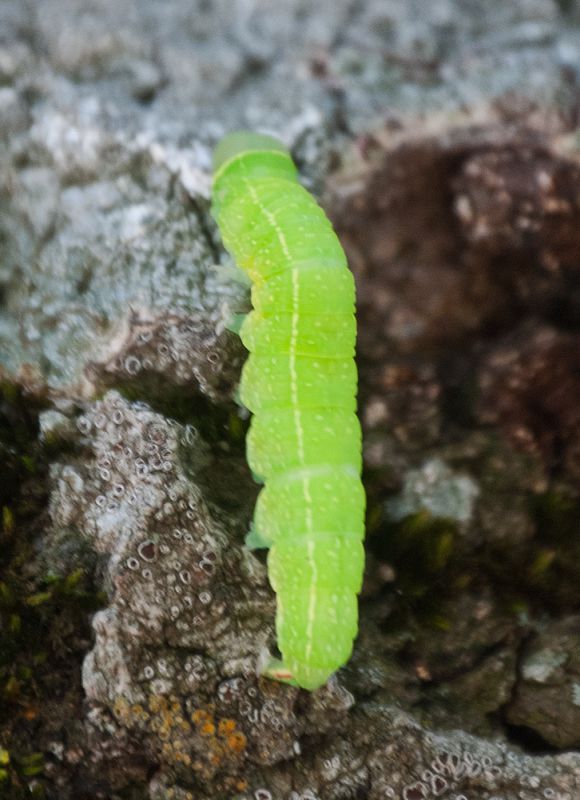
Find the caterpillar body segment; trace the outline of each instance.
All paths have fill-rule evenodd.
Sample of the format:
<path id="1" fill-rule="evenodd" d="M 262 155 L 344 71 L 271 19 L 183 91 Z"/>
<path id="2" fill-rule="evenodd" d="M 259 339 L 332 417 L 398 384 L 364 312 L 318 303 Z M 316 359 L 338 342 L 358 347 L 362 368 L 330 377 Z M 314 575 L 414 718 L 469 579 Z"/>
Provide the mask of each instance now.
<path id="1" fill-rule="evenodd" d="M 276 636 L 284 660 L 267 674 L 311 690 L 321 686 L 350 656 L 357 629 L 357 597 L 362 581 L 365 496 L 361 482 L 361 434 L 356 412 L 357 375 L 354 360 L 356 334 L 354 282 L 343 251 L 327 217 L 311 195 L 298 183 L 296 169 L 286 149 L 272 137 L 240 132 L 225 138 L 215 152 L 213 210 L 225 245 L 252 281 L 252 310 L 245 319 L 239 333 L 250 354 L 242 372 L 240 400 L 254 414 L 247 442 L 248 465 L 265 483 L 258 499 L 250 543 L 269 543 L 268 565 L 270 581 L 277 596 Z"/>

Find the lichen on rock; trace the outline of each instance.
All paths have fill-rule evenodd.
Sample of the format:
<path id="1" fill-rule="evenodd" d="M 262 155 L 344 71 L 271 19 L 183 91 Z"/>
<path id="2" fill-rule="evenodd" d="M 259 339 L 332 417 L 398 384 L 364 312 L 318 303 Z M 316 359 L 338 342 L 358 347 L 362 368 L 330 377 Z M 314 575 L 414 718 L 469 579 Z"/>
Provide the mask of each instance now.
<path id="1" fill-rule="evenodd" d="M 147 798 L 262 800 L 459 800 L 576 800 L 580 769 L 577 756 L 553 751 L 579 742 L 576 614 L 579 574 L 578 409 L 578 9 L 564 0 L 470 3 L 453 0 L 322 0 L 316 4 L 179 0 L 170 3 L 70 0 L 0 2 L 0 452 L 2 456 L 3 552 L 0 574 L 3 631 L 23 620 L 22 631 L 38 630 L 9 666 L 0 694 L 17 713 L 0 722 L 10 766 L 0 791 L 14 800 L 42 791 L 48 800 Z M 347 251 L 358 289 L 360 403 L 368 499 L 367 573 L 361 601 L 360 633 L 351 663 L 313 696 L 256 676 L 256 669 L 274 643 L 274 602 L 262 557 L 242 547 L 257 491 L 243 458 L 246 415 L 233 403 L 244 349 L 227 327 L 232 313 L 247 311 L 248 296 L 224 255 L 210 214 L 211 149 L 223 133 L 242 126 L 280 134 L 291 148 L 305 185 L 321 197 Z"/>
<path id="2" fill-rule="evenodd" d="M 297 739 L 313 726 L 322 731 L 341 707 L 338 689 L 323 691 L 300 718 L 295 714 L 296 691 L 257 677 L 260 651 L 272 643 L 273 600 L 262 565 L 243 547 L 240 526 L 224 529 L 218 510 L 211 509 L 191 477 L 207 457 L 196 429 L 168 420 L 139 402 L 129 402 L 112 390 L 78 417 L 77 426 L 90 458 L 53 465 L 51 511 L 54 529 L 73 527 L 107 558 L 105 574 L 111 603 L 93 617 L 95 644 L 83 664 L 83 686 L 89 702 L 109 715 L 88 714 L 92 725 L 106 735 L 112 722 L 142 738 L 152 759 L 159 759 L 187 782 L 206 782 L 237 774 L 246 757 L 267 765 L 294 756 Z"/>

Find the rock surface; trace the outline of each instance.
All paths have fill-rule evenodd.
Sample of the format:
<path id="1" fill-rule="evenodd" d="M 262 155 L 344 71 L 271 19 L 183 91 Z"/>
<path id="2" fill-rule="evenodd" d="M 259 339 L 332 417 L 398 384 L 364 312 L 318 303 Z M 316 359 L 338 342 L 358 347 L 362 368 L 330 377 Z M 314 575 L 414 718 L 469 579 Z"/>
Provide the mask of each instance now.
<path id="1" fill-rule="evenodd" d="M 578 365 L 580 305 L 579 10 L 567 0 L 484 0 L 322 0 L 318 3 L 214 0 L 4 0 L 0 5 L 0 495 L 0 793 L 9 799 L 118 800 L 364 800 L 573 800 L 580 796 L 580 755 L 556 751 L 580 746 L 579 629 L 580 531 Z M 320 691 L 310 694 L 258 677 L 259 665 L 274 646 L 274 602 L 263 559 L 242 546 L 257 491 L 243 459 L 247 416 L 233 401 L 244 349 L 228 328 L 232 315 L 248 309 L 247 289 L 224 254 L 209 209 L 211 147 L 224 132 L 244 125 L 278 134 L 291 146 L 306 186 L 322 197 L 349 255 L 358 284 L 360 400 L 369 509 L 366 572 L 359 639 L 352 661 Z"/>

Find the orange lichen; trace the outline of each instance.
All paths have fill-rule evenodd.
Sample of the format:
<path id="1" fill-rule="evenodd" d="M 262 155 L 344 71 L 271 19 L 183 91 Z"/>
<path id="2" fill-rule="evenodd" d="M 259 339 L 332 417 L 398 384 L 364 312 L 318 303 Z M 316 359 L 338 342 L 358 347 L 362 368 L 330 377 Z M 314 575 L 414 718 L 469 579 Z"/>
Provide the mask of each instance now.
<path id="1" fill-rule="evenodd" d="M 247 741 L 245 735 L 239 732 L 231 735 L 227 738 L 227 742 L 229 747 L 232 751 L 236 753 L 240 753 L 245 750 Z"/>
<path id="2" fill-rule="evenodd" d="M 202 709 L 196 709 L 191 715 L 191 720 L 197 725 L 201 724 L 209 719 L 210 719 L 210 714 L 206 711 Z"/>
<path id="3" fill-rule="evenodd" d="M 144 705 L 138 703 L 130 704 L 124 697 L 117 697 L 114 706 L 115 714 L 124 724 L 144 730 L 155 737 L 164 762 L 185 767 L 211 779 L 218 770 L 227 770 L 244 756 L 247 744 L 246 736 L 238 729 L 236 720 L 229 718 L 220 718 L 213 704 L 192 711 L 185 716 L 182 704 L 174 696 L 150 695 Z M 245 787 L 238 787 L 235 791 L 243 791 Z"/>
<path id="4" fill-rule="evenodd" d="M 235 730 L 236 724 L 235 720 L 229 719 L 224 719 L 219 721 L 218 728 L 218 734 L 221 736 L 225 736 Z"/>
<path id="5" fill-rule="evenodd" d="M 216 765 L 233 756 L 237 757 L 244 752 L 247 744 L 246 736 L 237 729 L 237 724 L 234 719 L 226 718 L 216 720 L 212 709 L 197 709 L 191 713 L 191 718 L 201 736 L 206 740 L 209 752 L 208 756 L 211 764 Z"/>
<path id="6" fill-rule="evenodd" d="M 201 734 L 206 737 L 215 735 L 216 730 L 215 725 L 211 722 L 205 722 L 201 728 Z"/>

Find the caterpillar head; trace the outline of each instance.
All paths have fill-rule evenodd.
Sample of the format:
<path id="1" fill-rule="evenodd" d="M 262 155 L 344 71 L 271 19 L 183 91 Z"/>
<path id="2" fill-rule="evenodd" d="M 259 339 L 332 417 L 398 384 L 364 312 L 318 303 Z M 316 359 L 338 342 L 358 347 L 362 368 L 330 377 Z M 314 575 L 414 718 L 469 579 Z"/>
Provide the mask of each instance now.
<path id="1" fill-rule="evenodd" d="M 214 188 L 219 195 L 219 185 L 226 184 L 241 177 L 251 179 L 272 177 L 296 180 L 296 170 L 288 150 L 279 140 L 274 137 L 249 131 L 239 131 L 226 135 L 220 142 L 213 153 Z"/>
<path id="2" fill-rule="evenodd" d="M 215 150 L 213 156 L 213 171 L 217 172 L 222 166 L 226 162 L 242 154 L 250 152 L 269 152 L 273 151 L 283 153 L 289 156 L 288 150 L 279 140 L 274 137 L 249 131 L 241 130 L 228 134 L 220 141 Z"/>

